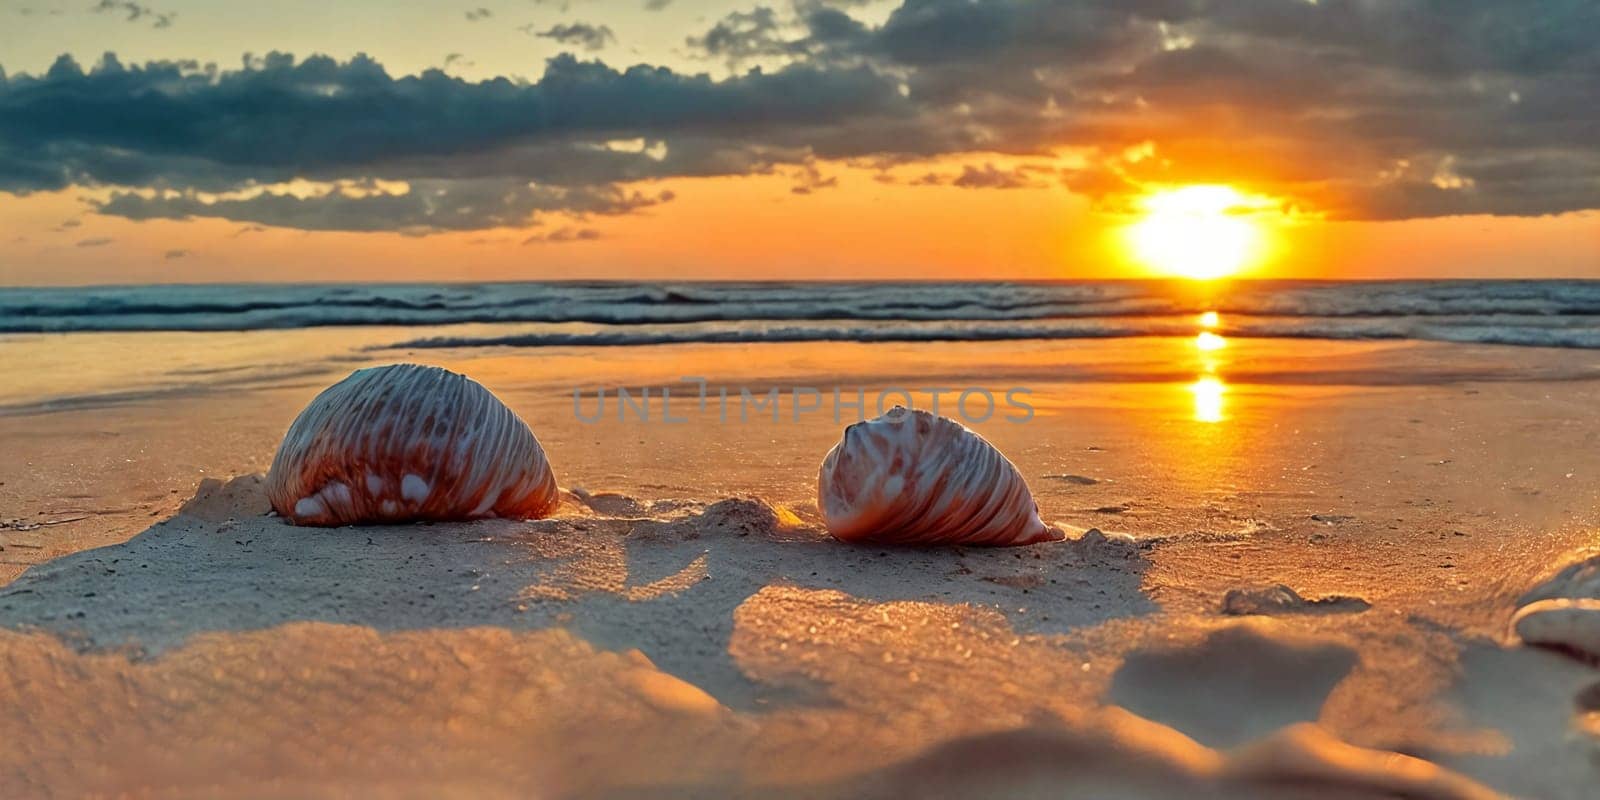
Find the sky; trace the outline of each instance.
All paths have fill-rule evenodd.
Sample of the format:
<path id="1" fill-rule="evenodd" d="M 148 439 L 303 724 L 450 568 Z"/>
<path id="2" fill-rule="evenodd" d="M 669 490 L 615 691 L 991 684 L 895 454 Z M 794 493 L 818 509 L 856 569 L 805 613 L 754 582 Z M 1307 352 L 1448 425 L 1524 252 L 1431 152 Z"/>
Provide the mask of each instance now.
<path id="1" fill-rule="evenodd" d="M 1137 277 L 1152 273 L 1126 239 L 1154 194 L 1189 185 L 1227 185 L 1252 201 L 1226 212 L 1249 220 L 1266 242 L 1245 275 L 1324 278 L 1600 277 L 1600 2 L 1588 0 L 738 0 L 542 0 L 387 3 L 0 0 L 0 283 L 15 285 L 304 280 L 1023 278 Z"/>

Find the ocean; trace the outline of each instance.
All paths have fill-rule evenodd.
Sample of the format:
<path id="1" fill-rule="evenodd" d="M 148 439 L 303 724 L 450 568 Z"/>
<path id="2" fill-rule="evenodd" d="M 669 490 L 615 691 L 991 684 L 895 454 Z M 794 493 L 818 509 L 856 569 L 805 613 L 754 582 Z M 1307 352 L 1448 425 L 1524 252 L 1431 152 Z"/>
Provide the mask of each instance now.
<path id="1" fill-rule="evenodd" d="M 1451 281 L 1361 282 L 1239 281 L 1210 284 L 1152 281 L 929 283 L 700 283 L 560 282 L 548 283 L 183 285 L 120 287 L 0 289 L 0 333 L 179 331 L 239 331 L 337 326 L 436 326 L 466 323 L 523 323 L 485 335 L 434 335 L 392 343 L 407 348 L 494 346 L 523 347 L 830 341 L 994 341 L 1194 335 L 1198 313 L 1218 312 L 1217 333 L 1233 337 L 1415 340 L 1600 349 L 1600 281 Z"/>

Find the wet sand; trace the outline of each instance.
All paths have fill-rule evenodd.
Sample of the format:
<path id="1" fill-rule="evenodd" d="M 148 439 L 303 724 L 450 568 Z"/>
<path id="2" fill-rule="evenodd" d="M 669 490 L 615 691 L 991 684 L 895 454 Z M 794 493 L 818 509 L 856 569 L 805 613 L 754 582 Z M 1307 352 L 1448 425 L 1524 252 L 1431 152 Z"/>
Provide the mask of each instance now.
<path id="1" fill-rule="evenodd" d="M 1545 575 L 1598 549 L 1600 453 L 1590 419 L 1600 397 L 1600 363 L 1584 352 L 1455 345 L 1237 341 L 1207 352 L 1188 339 L 946 345 L 786 345 L 415 352 L 361 349 L 396 339 L 384 329 L 8 338 L 2 345 L 37 361 L 37 381 L 2 397 L 0 636 L 4 795 L 543 796 L 1011 794 L 1054 797 L 1065 782 L 1094 797 L 1277 796 L 1586 797 L 1598 775 L 1596 726 L 1581 699 L 1600 671 L 1563 654 L 1517 645 L 1506 632 L 1519 598 Z M 814 503 L 815 466 L 840 433 L 829 402 L 799 418 L 719 421 L 716 408 L 674 407 L 683 424 L 577 420 L 571 390 L 580 386 L 586 414 L 600 386 L 692 391 L 685 374 L 735 389 L 898 387 L 1029 387 L 1034 419 L 973 425 L 1015 461 L 1066 542 L 1003 550 L 888 550 L 836 544 L 823 533 Z M 570 494 L 554 520 L 325 530 L 293 528 L 268 515 L 259 480 L 292 416 L 321 388 L 362 363 L 434 362 L 480 379 L 531 423 Z"/>

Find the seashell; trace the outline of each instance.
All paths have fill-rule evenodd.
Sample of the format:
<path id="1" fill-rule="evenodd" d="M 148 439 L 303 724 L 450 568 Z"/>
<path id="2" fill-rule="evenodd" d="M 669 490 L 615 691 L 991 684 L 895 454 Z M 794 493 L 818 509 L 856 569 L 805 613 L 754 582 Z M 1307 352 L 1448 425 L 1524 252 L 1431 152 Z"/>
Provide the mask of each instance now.
<path id="1" fill-rule="evenodd" d="M 1524 643 L 1576 652 L 1593 659 L 1600 659 L 1600 599 L 1586 598 L 1557 598 L 1539 600 L 1521 607 L 1514 616 L 1511 623 L 1512 629 Z"/>
<path id="2" fill-rule="evenodd" d="M 527 425 L 487 389 L 467 377 L 436 367 L 401 364 L 359 370 L 317 395 L 290 426 L 269 470 L 266 489 L 274 510 L 297 525 L 330 526 L 422 520 L 463 520 L 485 518 L 537 518 L 549 515 L 560 503 L 556 482 L 544 452 Z"/>
<path id="3" fill-rule="evenodd" d="M 1559 598 L 1600 598 L 1600 555 L 1591 557 L 1569 564 L 1521 597 L 1518 605 L 1526 605 L 1539 600 Z"/>
<path id="4" fill-rule="evenodd" d="M 830 534 L 843 541 L 901 545 L 1013 546 L 1063 538 L 1062 532 L 1044 524 L 1026 483 L 1013 464 L 981 436 L 950 419 L 898 406 L 878 418 L 846 427 L 842 441 L 827 454 L 819 473 L 819 505 Z"/>

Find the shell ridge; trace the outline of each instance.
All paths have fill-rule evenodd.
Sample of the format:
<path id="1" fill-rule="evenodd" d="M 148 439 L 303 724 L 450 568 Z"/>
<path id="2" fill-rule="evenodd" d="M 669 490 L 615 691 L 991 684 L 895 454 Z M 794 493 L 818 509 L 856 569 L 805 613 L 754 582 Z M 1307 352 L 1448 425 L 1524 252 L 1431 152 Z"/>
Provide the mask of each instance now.
<path id="1" fill-rule="evenodd" d="M 951 491 L 955 496 L 968 498 L 966 503 L 954 504 L 946 526 L 959 536 L 962 531 L 971 531 L 971 539 L 986 541 L 990 539 L 988 528 L 995 515 L 997 483 L 1004 484 L 1004 474 L 998 459 L 998 452 L 974 432 L 966 429 L 968 436 L 960 438 L 950 452 L 951 471 L 961 480 Z"/>

